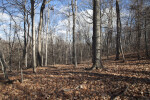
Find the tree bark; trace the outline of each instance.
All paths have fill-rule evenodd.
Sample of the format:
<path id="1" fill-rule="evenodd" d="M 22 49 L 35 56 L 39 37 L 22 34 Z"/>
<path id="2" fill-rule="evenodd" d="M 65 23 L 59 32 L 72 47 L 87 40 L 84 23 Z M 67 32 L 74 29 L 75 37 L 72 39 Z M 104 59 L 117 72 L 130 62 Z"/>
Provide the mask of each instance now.
<path id="1" fill-rule="evenodd" d="M 101 23 L 100 20 L 100 0 L 93 0 L 93 34 L 92 41 L 93 39 L 92 48 L 93 58 L 92 63 L 93 61 L 93 67 L 92 65 L 91 69 L 96 68 L 96 69 L 100 68 L 104 68 L 103 67 L 101 60 L 101 38 L 100 23 Z"/>
<path id="2" fill-rule="evenodd" d="M 140 44 L 141 41 L 141 31 L 140 27 L 141 29 L 140 24 L 140 11 L 142 4 L 143 6 L 143 2 L 144 1 L 140 0 L 140 3 L 139 0 L 137 0 L 137 13 L 136 11 L 137 15 L 137 49 L 136 47 L 137 51 L 138 61 L 140 58 L 140 49 L 141 45 L 140 47 L 141 43 Z"/>
<path id="3" fill-rule="evenodd" d="M 116 0 L 116 6 L 117 20 L 117 29 L 116 42 L 116 59 L 114 60 L 119 60 L 120 51 L 119 53 L 120 46 L 120 42 L 121 30 L 121 25 L 120 14 L 119 1 L 120 0 Z"/>
<path id="4" fill-rule="evenodd" d="M 112 43 L 112 39 L 113 27 L 113 0 L 109 1 L 110 8 L 109 11 L 108 26 L 108 31 L 107 35 L 108 33 L 107 40 L 107 59 L 109 59 L 109 53 L 110 53 L 109 49 Z"/>
<path id="5" fill-rule="evenodd" d="M 37 58 L 38 62 L 38 65 L 41 66 L 42 64 L 42 55 L 41 51 L 42 53 L 41 48 L 41 35 L 42 31 L 43 17 L 43 13 L 45 8 L 46 0 L 43 0 L 42 5 L 40 11 L 40 19 L 38 31 L 38 50 L 37 54 L 38 58 L 37 56 L 38 60 Z"/>
<path id="6" fill-rule="evenodd" d="M 27 39 L 26 26 L 26 6 L 25 8 L 26 4 L 26 0 L 24 2 L 24 44 L 23 57 L 25 66 L 27 69 Z"/>
<path id="7" fill-rule="evenodd" d="M 35 46 L 36 44 L 35 41 L 36 43 L 35 36 L 36 38 L 35 33 L 35 27 L 34 23 L 35 21 L 35 17 L 34 6 L 35 0 L 31 0 L 31 12 L 32 26 L 32 60 L 33 72 L 36 73 L 36 58 L 35 49 L 36 49 Z"/>
<path id="8" fill-rule="evenodd" d="M 70 18 L 71 14 L 69 13 L 71 13 L 69 9 L 68 23 L 69 30 L 68 28 L 69 36 L 69 53 L 70 59 L 69 57 L 70 61 L 70 64 L 72 64 L 72 56 L 71 43 L 71 33 L 70 35 L 71 31 L 71 30 L 70 26 L 71 28 L 70 23 Z"/>
<path id="9" fill-rule="evenodd" d="M 48 19 L 47 24 L 46 37 L 46 46 L 45 57 L 46 55 L 45 60 L 45 66 L 49 65 L 48 64 L 48 60 L 47 62 L 48 58 L 48 32 L 49 20 L 49 7 L 48 10 Z"/>
<path id="10" fill-rule="evenodd" d="M 147 21 L 145 16 L 145 32 L 144 30 L 145 38 L 145 54 L 148 59 L 149 57 L 149 51 L 148 53 L 149 49 L 148 51 L 148 46 L 147 33 Z"/>
<path id="11" fill-rule="evenodd" d="M 42 36 L 42 50 L 41 55 L 42 53 L 41 58 L 42 56 L 42 61 L 41 66 L 44 66 L 44 49 L 45 51 L 44 47 L 45 49 L 44 42 L 44 34 L 45 36 L 44 32 L 44 28 L 43 27 Z"/>
<path id="12" fill-rule="evenodd" d="M 75 66 L 76 67 L 77 67 L 77 63 L 76 50 L 76 32 L 75 34 L 76 26 L 76 20 L 77 6 L 77 0 L 75 0 L 75 2 L 74 4 L 74 0 L 72 0 L 72 6 L 73 20 L 73 63 Z"/>
<path id="13" fill-rule="evenodd" d="M 10 27 L 9 40 L 9 69 L 11 72 L 12 62 L 12 51 L 11 38 L 11 30 L 12 32 L 11 27 L 12 27 L 11 24 L 11 17 L 10 19 Z"/>
<path id="14" fill-rule="evenodd" d="M 65 48 L 66 46 L 65 57 L 65 62 L 67 66 L 68 62 L 68 45 L 66 44 Z M 68 44 L 68 32 L 69 32 L 67 28 L 66 32 L 67 32 L 66 37 L 66 41 Z"/>
<path id="15" fill-rule="evenodd" d="M 53 64 L 54 67 L 55 63 L 55 51 L 54 48 L 55 50 L 54 43 L 54 37 L 55 36 L 51 35 L 52 47 L 52 54 Z"/>
<path id="16" fill-rule="evenodd" d="M 28 69 L 28 47 L 30 43 L 29 44 L 29 40 L 30 28 L 30 22 L 29 24 L 28 14 L 27 16 L 27 23 L 28 27 L 27 40 L 26 53 L 25 61 L 25 65 Z"/>
<path id="17" fill-rule="evenodd" d="M 6 63 L 2 52 L 0 50 L 0 63 L 2 67 L 2 70 L 4 74 L 4 78 L 7 79 L 8 79 L 8 76 L 6 71 L 7 67 L 8 67 Z"/>

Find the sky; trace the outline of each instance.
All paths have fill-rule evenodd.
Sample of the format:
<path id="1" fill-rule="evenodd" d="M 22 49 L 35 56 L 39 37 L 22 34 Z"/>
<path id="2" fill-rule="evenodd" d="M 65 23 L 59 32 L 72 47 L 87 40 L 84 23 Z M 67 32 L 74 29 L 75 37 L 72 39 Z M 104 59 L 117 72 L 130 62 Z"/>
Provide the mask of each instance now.
<path id="1" fill-rule="evenodd" d="M 58 35 L 63 37 L 64 38 L 66 34 L 66 30 L 68 29 L 68 17 L 64 14 L 68 8 L 68 4 L 67 0 L 64 1 L 65 0 L 52 0 L 49 4 L 49 5 L 54 7 L 54 11 L 50 11 L 50 25 L 49 30 L 55 30 L 55 35 Z M 5 11 L 0 10 L 0 37 L 6 39 L 4 29 L 8 34 L 10 30 L 9 25 L 10 27 L 10 18 L 9 14 Z M 90 12 L 88 13 L 92 15 L 92 10 L 85 7 L 86 8 L 82 8 L 84 9 L 79 8 L 83 3 L 80 1 L 84 1 L 85 3 L 85 0 L 78 0 L 78 17 L 79 17 L 81 22 L 85 22 L 85 19 L 91 22 L 91 20 L 87 17 L 84 16 L 82 15 L 87 13 L 85 12 Z M 23 30 L 23 19 L 22 12 L 16 12 L 12 14 L 14 15 L 13 17 L 16 22 L 21 25 L 21 26 Z M 35 13 L 36 11 L 35 20 L 35 24 L 36 28 L 38 27 L 39 19 L 39 15 L 40 11 L 41 3 L 36 7 Z M 11 11 L 16 10 L 14 9 L 18 7 L 13 7 L 9 6 L 7 9 Z M 128 14 L 127 10 L 122 11 L 122 16 L 126 16 Z M 23 32 L 24 31 L 20 30 L 19 34 L 22 38 L 23 33 Z M 70 16 L 71 25 L 72 27 L 72 19 Z M 0 1 L 0 6 L 2 6 L 2 1 Z M 128 0 L 125 0 L 126 3 L 129 3 Z M 13 33 L 14 32 L 13 27 L 11 33 Z M 45 9 L 45 12 L 47 9 L 48 4 Z M 114 17 L 114 26 L 115 24 L 115 20 L 116 20 Z M 11 20 L 11 24 L 14 24 L 13 20 L 12 22 Z M 103 20 L 105 20 L 106 17 L 105 16 Z M 3 0 L 4 1 L 3 3 L 7 2 L 4 0 Z M 115 13 L 115 9 L 114 7 L 114 11 Z M 70 0 L 68 0 L 68 1 L 72 1 Z M 72 2 L 68 3 L 71 4 L 71 3 Z M 30 5 L 31 4 L 27 5 L 30 6 Z M 26 0 L 29 1 L 31 0 Z M 92 24 L 91 27 L 92 29 Z M 84 17 L 84 19 L 82 18 Z"/>

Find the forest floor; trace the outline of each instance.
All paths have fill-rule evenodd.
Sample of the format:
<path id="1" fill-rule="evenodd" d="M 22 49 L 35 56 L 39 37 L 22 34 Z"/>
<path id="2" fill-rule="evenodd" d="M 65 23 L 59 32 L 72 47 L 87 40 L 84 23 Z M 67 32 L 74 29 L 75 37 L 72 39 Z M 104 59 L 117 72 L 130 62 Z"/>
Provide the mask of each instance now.
<path id="1" fill-rule="evenodd" d="M 23 71 L 24 79 L 23 83 L 20 83 L 20 73 L 16 71 L 9 73 L 9 79 L 12 81 L 4 81 L 3 76 L 4 75 L 0 74 L 0 99 L 8 99 L 15 100 L 20 99 L 18 100 L 30 99 L 35 100 L 33 99 L 40 100 L 48 99 L 51 100 L 65 100 L 67 99 L 72 100 L 76 99 L 93 100 L 110 100 L 115 98 L 117 100 L 150 100 L 150 60 L 146 59 L 137 60 L 137 58 L 131 57 L 132 58 L 127 58 L 127 61 L 123 63 L 121 60 L 117 61 L 112 60 L 115 58 L 111 58 L 108 60 L 104 59 L 103 62 L 105 69 L 103 70 L 96 70 L 88 71 L 84 69 L 92 66 L 92 64 L 85 63 L 81 64 L 78 64 L 78 67 L 74 69 L 72 65 L 59 65 L 44 67 L 39 67 L 37 68 L 37 72 L 36 74 L 32 73 L 32 69 L 28 69 Z"/>

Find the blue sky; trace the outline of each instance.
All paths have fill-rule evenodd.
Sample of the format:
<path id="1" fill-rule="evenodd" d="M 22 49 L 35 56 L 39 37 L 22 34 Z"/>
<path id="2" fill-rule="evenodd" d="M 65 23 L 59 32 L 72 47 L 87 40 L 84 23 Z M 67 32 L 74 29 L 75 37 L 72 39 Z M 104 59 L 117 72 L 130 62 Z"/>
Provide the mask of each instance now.
<path id="1" fill-rule="evenodd" d="M 49 4 L 51 5 L 49 6 L 54 6 L 54 11 L 50 11 L 50 16 L 51 28 L 55 27 L 59 27 L 57 32 L 60 32 L 65 33 L 66 29 L 66 25 L 64 24 L 67 24 L 62 22 L 66 22 L 67 17 L 63 14 L 62 14 L 61 10 L 62 12 L 65 8 L 66 7 L 68 6 L 68 1 L 70 1 L 69 5 L 70 3 L 71 5 L 71 0 L 61 0 L 61 3 L 60 0 L 52 0 Z M 5 11 L 4 14 L 1 10 L 0 12 L 0 16 L 3 16 L 0 19 L 0 37 L 4 37 L 4 35 L 5 35 L 3 31 L 5 30 L 3 30 L 4 28 L 8 31 L 6 32 L 9 32 L 9 20 L 10 20 L 9 16 Z M 37 8 L 36 7 L 36 11 L 35 22 L 37 28 L 39 21 L 39 16 L 41 4 L 41 2 Z M 23 20 L 21 18 L 15 17 L 14 18 L 15 20 L 19 20 L 17 22 L 19 25 L 20 23 L 23 29 Z M 22 14 L 20 13 L 16 13 L 18 12 L 12 14 L 15 15 L 19 16 L 23 18 Z M 82 9 L 82 11 L 79 7 L 78 13 L 85 11 L 83 10 L 88 10 L 88 8 Z M 123 3 L 124 5 L 130 2 L 127 1 L 129 0 L 124 0 L 122 1 L 126 3 Z M 11 8 L 8 8 L 8 10 L 15 10 L 15 6 L 14 8 L 9 7 Z M 78 6 L 79 6 L 82 0 L 78 0 Z M 30 0 L 27 0 L 29 4 L 30 7 Z M 0 1 L 0 6 L 2 5 L 2 1 Z M 45 9 L 46 10 L 48 5 L 47 5 Z M 5 4 L 5 0 L 4 0 L 4 2 Z M 2 19 L 3 23 L 1 21 Z M 13 25 L 13 22 L 12 23 Z"/>

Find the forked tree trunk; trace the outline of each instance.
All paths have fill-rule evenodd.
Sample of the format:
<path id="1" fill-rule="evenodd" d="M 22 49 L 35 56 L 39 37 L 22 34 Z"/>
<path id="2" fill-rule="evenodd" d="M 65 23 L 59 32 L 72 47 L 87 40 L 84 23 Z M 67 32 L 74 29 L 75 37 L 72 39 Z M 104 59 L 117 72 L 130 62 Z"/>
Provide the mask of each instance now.
<path id="1" fill-rule="evenodd" d="M 43 0 L 40 11 L 40 19 L 38 31 L 38 53 L 37 51 L 38 55 L 37 53 L 38 58 L 37 56 L 38 64 L 40 66 L 42 66 L 42 57 L 41 44 L 41 35 L 42 31 L 43 17 L 43 13 L 45 8 L 46 0 Z"/>

